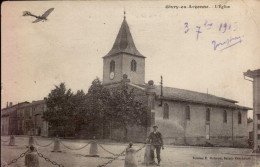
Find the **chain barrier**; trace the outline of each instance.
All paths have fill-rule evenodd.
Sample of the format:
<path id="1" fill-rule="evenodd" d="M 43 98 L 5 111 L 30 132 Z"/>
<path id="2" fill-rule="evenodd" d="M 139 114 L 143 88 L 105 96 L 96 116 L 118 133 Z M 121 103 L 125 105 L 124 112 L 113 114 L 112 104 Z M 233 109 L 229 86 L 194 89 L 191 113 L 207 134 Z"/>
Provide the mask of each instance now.
<path id="1" fill-rule="evenodd" d="M 113 155 L 115 156 L 119 155 L 114 153 L 113 153 L 104 148 L 101 144 L 98 144 L 102 149 L 108 153 Z M 146 145 L 145 144 L 137 150 L 136 149 L 136 153 L 143 149 Z"/>
<path id="2" fill-rule="evenodd" d="M 50 146 L 53 142 L 52 140 L 49 144 L 45 145 L 40 145 L 37 141 L 36 139 L 35 141 L 36 145 L 40 146 L 41 147 L 46 147 Z"/>
<path id="3" fill-rule="evenodd" d="M 125 156 L 125 154 L 126 150 L 125 150 L 119 154 L 113 154 L 116 155 L 116 156 L 112 158 L 112 159 L 105 163 L 101 165 L 96 166 L 99 167 L 104 167 L 111 163 L 119 157 L 121 156 Z M 136 150 L 136 153 L 142 150 L 146 145 L 145 143 L 143 146 Z M 102 147 L 101 148 L 103 147 L 100 145 L 98 145 Z"/>
<path id="4" fill-rule="evenodd" d="M 100 144 L 98 144 L 102 149 L 108 153 L 116 157 L 113 157 L 112 159 L 105 163 L 101 165 L 96 166 L 99 167 L 104 167 L 111 163 L 121 156 L 125 156 L 125 154 L 126 150 L 122 151 L 120 154 L 116 154 L 109 151 Z M 43 156 L 44 155 L 40 153 L 36 150 L 39 157 L 40 157 L 46 160 L 45 161 L 49 162 L 54 165 L 61 167 L 65 167 L 61 164 L 56 163 L 58 162 L 53 161 L 48 158 Z M 25 156 L 30 150 L 28 149 L 27 151 L 21 154 L 20 155 L 18 158 L 12 160 L 10 163 L 2 165 L 1 163 L 1 167 L 7 167 L 12 164 L 16 162 L 17 162 L 17 160 Z M 67 146 L 62 142 L 61 143 L 62 145 L 68 149 L 73 150 L 80 150 L 88 146 L 91 142 L 88 143 L 82 147 L 74 149 Z M 46 145 L 41 145 L 35 140 L 36 145 L 40 146 L 41 147 L 46 147 L 50 146 L 53 142 L 54 141 L 50 141 L 52 142 Z M 143 146 L 136 150 L 136 153 L 142 150 L 146 145 L 144 144 Z M 2 142 L 7 142 L 10 140 L 4 141 L 1 139 Z"/>
<path id="5" fill-rule="evenodd" d="M 112 158 L 112 159 L 105 163 L 101 165 L 96 166 L 98 167 L 104 167 L 111 163 L 115 160 L 121 156 L 126 155 L 124 153 L 127 151 L 125 150 L 119 154 L 116 154 L 118 155 Z"/>
<path id="6" fill-rule="evenodd" d="M 39 157 L 45 159 L 45 161 L 49 162 L 54 165 L 61 167 L 65 167 L 61 164 L 56 163 L 58 162 L 53 161 L 48 158 L 43 156 L 44 155 L 40 153 L 36 150 Z"/>
<path id="7" fill-rule="evenodd" d="M 27 151 L 19 155 L 20 156 L 14 159 L 10 162 L 6 164 L 2 165 L 1 163 L 1 167 L 7 167 L 12 164 L 17 162 L 18 160 L 19 159 L 25 156 L 30 150 L 28 149 Z"/>
<path id="8" fill-rule="evenodd" d="M 113 153 L 104 148 L 101 144 L 98 144 L 102 149 L 108 153 L 113 155 L 114 156 L 119 155 L 114 153 Z"/>
<path id="9" fill-rule="evenodd" d="M 145 147 L 146 147 L 146 144 L 143 145 L 143 146 L 136 150 L 136 153 L 140 151 Z"/>
<path id="10" fill-rule="evenodd" d="M 84 147 L 74 149 L 69 147 L 70 146 L 66 146 L 63 142 L 60 142 L 62 145 L 68 149 L 73 150 L 80 150 L 86 147 L 90 144 L 90 142 L 83 146 Z"/>

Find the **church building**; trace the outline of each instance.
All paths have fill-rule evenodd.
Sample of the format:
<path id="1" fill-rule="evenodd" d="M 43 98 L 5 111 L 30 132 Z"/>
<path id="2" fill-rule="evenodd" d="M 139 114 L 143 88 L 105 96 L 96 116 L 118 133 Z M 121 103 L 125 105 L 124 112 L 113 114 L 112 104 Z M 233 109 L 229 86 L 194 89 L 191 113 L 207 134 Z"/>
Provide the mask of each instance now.
<path id="1" fill-rule="evenodd" d="M 151 80 L 145 84 L 145 61 L 146 57 L 139 52 L 136 47 L 127 22 L 125 16 L 115 41 L 111 50 L 103 58 L 103 85 L 109 88 L 116 87 L 123 83 L 127 84 L 130 88 L 134 88 L 144 103 L 148 105 L 149 109 L 147 113 L 149 121 L 146 127 L 129 127 L 129 131 L 127 137 L 129 141 L 138 142 L 144 142 L 151 131 L 154 124 L 158 125 L 158 130 L 162 133 L 165 144 L 184 145 L 198 145 L 235 146 L 247 146 L 248 133 L 247 132 L 247 111 L 252 109 L 247 107 L 237 105 L 237 101 L 216 96 L 204 93 L 170 87 L 165 87 L 161 85 L 157 85 Z M 123 130 L 118 127 L 114 127 L 111 131 L 111 135 L 112 139 L 119 139 L 123 138 Z"/>

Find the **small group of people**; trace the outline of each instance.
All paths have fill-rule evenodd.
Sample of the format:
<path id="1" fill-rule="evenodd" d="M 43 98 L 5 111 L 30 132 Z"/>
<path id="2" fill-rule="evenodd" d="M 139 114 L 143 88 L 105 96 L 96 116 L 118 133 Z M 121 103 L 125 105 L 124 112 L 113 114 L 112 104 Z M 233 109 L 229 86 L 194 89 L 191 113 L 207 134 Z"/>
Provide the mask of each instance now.
<path id="1" fill-rule="evenodd" d="M 155 165 L 160 166 L 161 159 L 160 155 L 161 149 L 164 149 L 162 137 L 162 135 L 158 130 L 157 132 L 158 126 L 154 125 L 153 127 L 153 131 L 151 132 L 146 140 L 146 143 L 150 144 L 150 147 L 146 147 L 148 148 L 146 151 L 145 157 L 145 161 L 146 165 Z M 132 148 L 133 144 L 131 141 L 130 143 L 126 150 L 127 154 L 126 155 L 125 167 L 137 167 L 137 164 L 133 155 L 137 152 Z M 158 163 L 155 162 L 155 156 L 154 152 L 156 151 L 156 155 L 157 157 Z"/>
<path id="2" fill-rule="evenodd" d="M 162 135 L 157 129 L 159 128 L 157 127 L 159 126 L 155 125 L 153 127 L 153 132 L 150 133 L 147 139 L 146 143 L 150 143 L 151 145 L 151 162 L 149 163 L 154 164 L 160 166 L 161 159 L 160 155 L 161 149 L 164 149 Z M 156 151 L 156 155 L 157 157 L 158 163 L 155 162 L 155 156 L 154 152 Z"/>

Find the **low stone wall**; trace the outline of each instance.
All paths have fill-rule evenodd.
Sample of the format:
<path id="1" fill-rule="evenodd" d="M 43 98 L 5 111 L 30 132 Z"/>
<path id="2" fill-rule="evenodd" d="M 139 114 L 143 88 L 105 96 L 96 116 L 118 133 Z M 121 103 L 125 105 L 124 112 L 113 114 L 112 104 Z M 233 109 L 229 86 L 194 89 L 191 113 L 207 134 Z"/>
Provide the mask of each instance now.
<path id="1" fill-rule="evenodd" d="M 205 136 L 198 136 L 196 137 L 186 137 L 185 140 L 186 145 L 199 145 L 197 146 L 201 145 L 205 145 L 208 140 L 207 140 Z"/>
<path id="2" fill-rule="evenodd" d="M 147 137 L 147 129 L 145 127 L 137 126 L 131 126 L 133 127 L 128 127 L 127 130 L 127 139 L 128 141 L 137 142 L 145 142 Z M 124 133 L 125 133 L 123 128 L 116 128 L 114 127 L 111 131 L 112 135 L 111 133 L 111 138 L 114 140 L 123 141 L 124 139 Z"/>
<path id="3" fill-rule="evenodd" d="M 248 143 L 247 136 L 234 136 L 233 138 L 233 142 L 232 140 L 232 136 L 212 136 L 210 140 L 210 142 L 211 142 L 216 145 L 222 146 L 233 147 L 249 147 Z"/>
<path id="4" fill-rule="evenodd" d="M 164 137 L 163 140 L 164 144 L 181 145 L 185 145 L 184 138 L 182 137 Z"/>
<path id="5" fill-rule="evenodd" d="M 232 137 L 228 136 L 212 136 L 211 135 L 210 140 L 207 140 L 205 136 L 197 136 L 195 137 L 164 137 L 163 139 L 165 144 L 178 145 L 182 145 L 201 146 L 207 146 L 211 145 L 213 146 L 232 147 L 239 147 L 243 148 L 245 147 L 249 147 L 247 139 L 247 136 L 234 136 L 234 140 L 232 142 Z"/>

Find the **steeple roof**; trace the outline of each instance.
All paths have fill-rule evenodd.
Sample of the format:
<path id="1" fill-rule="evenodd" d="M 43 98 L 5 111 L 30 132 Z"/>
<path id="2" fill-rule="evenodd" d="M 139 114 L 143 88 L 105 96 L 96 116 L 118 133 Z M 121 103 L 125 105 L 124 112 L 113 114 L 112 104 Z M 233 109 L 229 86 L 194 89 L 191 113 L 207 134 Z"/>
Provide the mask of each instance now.
<path id="1" fill-rule="evenodd" d="M 115 41 L 113 46 L 112 48 L 107 55 L 102 58 L 114 55 L 120 53 L 125 53 L 130 54 L 136 56 L 146 58 L 141 54 L 140 53 L 135 46 L 132 36 L 130 32 L 129 27 L 126 21 L 125 16 L 124 19 L 121 25 L 121 27 Z"/>

